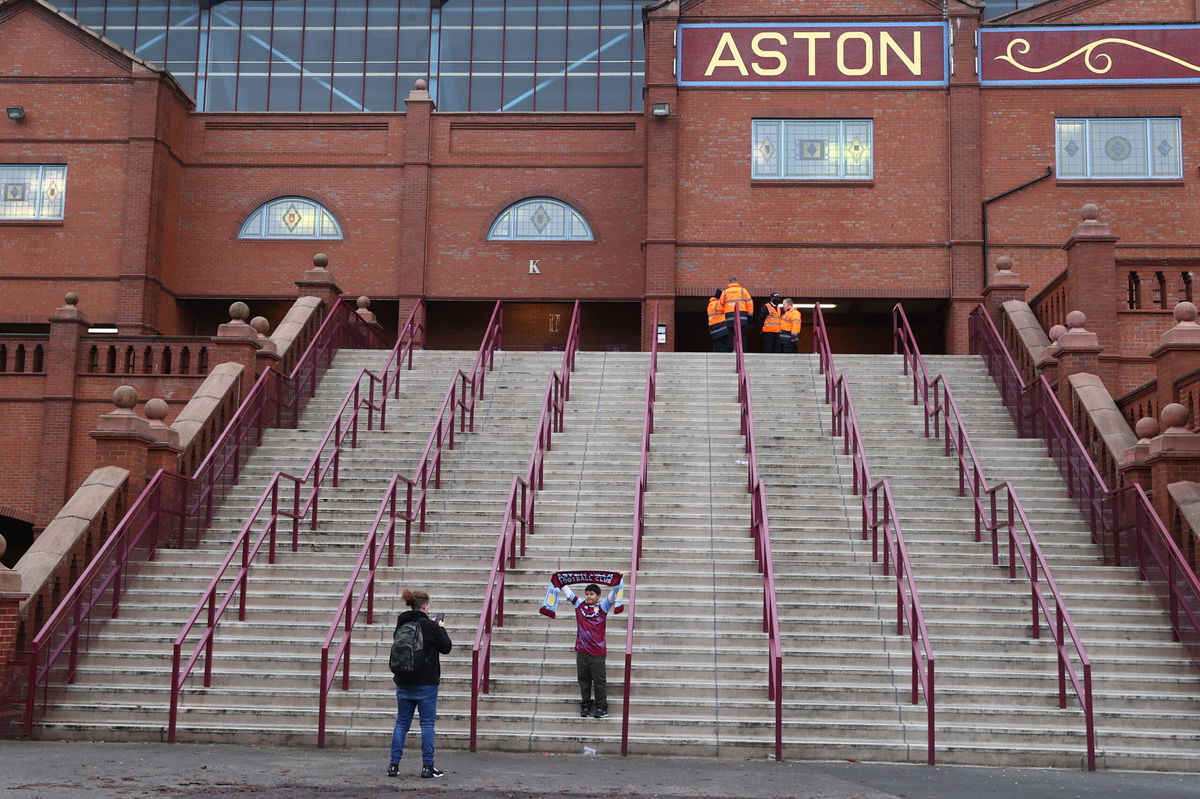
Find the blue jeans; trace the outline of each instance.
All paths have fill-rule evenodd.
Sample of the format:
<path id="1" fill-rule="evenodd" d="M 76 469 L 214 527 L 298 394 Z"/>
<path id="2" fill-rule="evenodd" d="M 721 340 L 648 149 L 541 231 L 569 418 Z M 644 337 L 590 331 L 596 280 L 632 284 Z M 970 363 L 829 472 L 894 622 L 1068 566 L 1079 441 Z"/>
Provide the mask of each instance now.
<path id="1" fill-rule="evenodd" d="M 422 743 L 422 765 L 434 765 L 434 749 L 436 710 L 438 691 L 438 685 L 419 685 L 417 686 L 396 686 L 396 693 L 398 710 L 391 744 L 391 762 L 395 763 L 401 761 L 405 741 L 415 710 L 419 712 Z"/>

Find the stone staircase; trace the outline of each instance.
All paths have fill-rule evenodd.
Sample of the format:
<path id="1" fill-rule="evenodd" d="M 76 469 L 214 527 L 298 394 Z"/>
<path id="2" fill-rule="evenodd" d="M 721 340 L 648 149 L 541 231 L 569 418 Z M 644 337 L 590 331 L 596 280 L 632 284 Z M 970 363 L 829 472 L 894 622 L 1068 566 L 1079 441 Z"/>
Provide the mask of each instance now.
<path id="1" fill-rule="evenodd" d="M 937 653 L 937 706 L 939 761 L 1080 767 L 1085 761 L 1084 717 L 1068 683 L 1068 708 L 1058 710 L 1056 660 L 1052 639 L 1044 628 L 1040 642 L 1032 639 L 1028 578 L 1008 579 L 1006 569 L 991 564 L 990 541 L 975 543 L 971 499 L 957 496 L 957 461 L 944 457 L 942 441 L 923 438 L 923 409 L 911 404 L 911 379 L 902 376 L 900 356 L 835 356 L 852 387 L 875 479 L 890 478 Z M 945 373 L 990 482 L 1013 481 L 1092 663 L 1098 762 L 1100 768 L 1200 770 L 1200 674 L 1180 645 L 1172 642 L 1168 622 L 1157 600 L 1132 569 L 1105 566 L 1041 439 L 1020 439 L 980 358 L 939 356 L 926 358 L 932 374 Z M 1008 549 L 1001 543 L 1002 563 Z"/>
<path id="2" fill-rule="evenodd" d="M 861 507 L 854 494 L 851 459 L 842 453 L 842 438 L 832 438 L 829 406 L 824 405 L 824 383 L 816 355 L 746 355 L 754 405 L 758 464 L 768 497 L 776 584 L 783 635 L 785 751 L 815 758 L 925 762 L 926 758 L 927 712 L 923 695 L 918 705 L 910 704 L 911 658 L 907 635 L 896 635 L 895 577 L 883 575 L 882 564 L 872 563 L 870 541 L 861 541 Z"/>

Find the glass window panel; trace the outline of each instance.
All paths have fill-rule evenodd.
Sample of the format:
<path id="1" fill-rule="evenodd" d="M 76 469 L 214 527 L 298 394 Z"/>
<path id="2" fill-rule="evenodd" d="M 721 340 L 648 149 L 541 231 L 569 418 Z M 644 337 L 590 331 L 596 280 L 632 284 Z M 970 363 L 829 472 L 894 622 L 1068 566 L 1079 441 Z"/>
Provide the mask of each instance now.
<path id="1" fill-rule="evenodd" d="M 1157 177 L 1182 177 L 1182 151 L 1180 135 L 1180 119 L 1152 119 L 1150 123 L 1150 132 L 1149 145 L 1152 161 L 1152 176 Z"/>
<path id="2" fill-rule="evenodd" d="M 469 74 L 463 71 L 450 74 L 443 73 L 438 85 L 438 92 L 437 99 L 439 108 L 444 106 L 449 109 L 465 108 L 470 84 Z"/>
<path id="3" fill-rule="evenodd" d="M 134 23 L 136 10 L 135 0 L 109 0 L 105 17 L 105 35 L 131 50 L 134 36 Z"/>
<path id="4" fill-rule="evenodd" d="M 752 126 L 752 150 L 751 154 L 752 176 L 758 178 L 781 177 L 780 159 L 780 133 L 781 123 L 777 121 L 767 121 L 755 120 Z"/>
<path id="5" fill-rule="evenodd" d="M 595 111 L 597 106 L 597 94 L 598 80 L 594 74 L 579 74 L 572 72 L 567 79 L 567 111 Z"/>
<path id="6" fill-rule="evenodd" d="M 291 74 L 280 74 L 280 69 L 278 65 L 273 65 L 273 73 L 269 83 L 270 99 L 270 111 L 296 111 L 299 107 L 300 79 L 298 73 L 291 67 L 286 68 Z"/>
<path id="7" fill-rule="evenodd" d="M 59 219 L 63 217 L 66 189 L 66 165 L 9 164 L 0 166 L 0 219 Z"/>
<path id="8" fill-rule="evenodd" d="M 342 237 L 339 227 L 329 211 L 319 204 L 301 197 L 284 197 L 273 200 L 251 213 L 242 227 L 239 238 L 248 239 L 264 238 L 301 239 L 331 238 L 338 239 Z"/>
<path id="9" fill-rule="evenodd" d="M 1082 120 L 1056 120 L 1056 131 L 1057 174 L 1061 177 L 1083 177 L 1087 176 L 1086 165 L 1087 144 L 1084 132 L 1085 126 Z"/>
<path id="10" fill-rule="evenodd" d="M 1091 120 L 1089 127 L 1089 143 L 1091 151 L 1093 177 L 1105 177 L 1128 178 L 1148 175 L 1145 122 L 1141 120 L 1102 120 Z"/>
<path id="11" fill-rule="evenodd" d="M 103 33 L 106 0 L 79 0 L 73 16 L 80 23 L 98 32 Z"/>
<path id="12" fill-rule="evenodd" d="M 543 197 L 537 197 L 523 200 L 502 212 L 493 224 L 488 235 L 489 240 L 572 240 L 589 241 L 593 239 L 592 231 L 580 213 L 563 202 Z"/>
<path id="13" fill-rule="evenodd" d="M 481 75 L 476 74 L 471 81 L 471 110 L 478 111 L 495 111 L 499 109 L 499 104 L 501 81 L 499 74 Z"/>
<path id="14" fill-rule="evenodd" d="M 845 177 L 868 178 L 873 175 L 873 136 L 872 123 L 868 121 L 847 121 L 842 123 L 842 163 Z"/>
<path id="15" fill-rule="evenodd" d="M 600 78 L 600 110 L 628 110 L 630 91 L 630 79 L 627 73 L 623 74 L 603 74 Z"/>
<path id="16" fill-rule="evenodd" d="M 839 178 L 868 179 L 873 176 L 873 122 L 869 120 L 754 120 L 751 131 L 751 177 L 761 179 L 777 178 L 794 179 L 832 179 Z"/>
<path id="17" fill-rule="evenodd" d="M 134 51 L 136 55 L 158 65 L 164 65 L 166 44 L 167 2 L 162 0 L 158 2 L 146 2 L 139 4 L 136 22 L 137 27 Z"/>
<path id="18" fill-rule="evenodd" d="M 395 111 L 396 81 L 393 73 L 389 70 L 382 75 L 375 72 L 369 73 L 366 80 L 364 102 L 365 110 L 375 112 L 388 112 Z"/>
<path id="19" fill-rule="evenodd" d="M 809 121 L 805 120 L 785 125 L 782 152 L 783 177 L 832 178 L 839 175 L 839 151 L 838 126 L 837 122 Z"/>

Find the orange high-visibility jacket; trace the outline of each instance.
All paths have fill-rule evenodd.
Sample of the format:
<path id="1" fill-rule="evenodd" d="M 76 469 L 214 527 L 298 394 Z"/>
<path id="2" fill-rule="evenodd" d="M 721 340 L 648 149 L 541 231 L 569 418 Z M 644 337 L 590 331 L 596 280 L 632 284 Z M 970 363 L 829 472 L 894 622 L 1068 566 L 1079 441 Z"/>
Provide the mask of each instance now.
<path id="1" fill-rule="evenodd" d="M 801 330 L 802 322 L 802 317 L 800 312 L 794 307 L 784 313 L 782 319 L 781 328 L 782 332 L 789 333 L 793 336 L 798 336 Z"/>
<path id="2" fill-rule="evenodd" d="M 740 311 L 748 315 L 753 312 L 753 302 L 750 293 L 736 282 L 731 282 L 722 293 L 720 300 L 727 313 Z"/>
<path id="3" fill-rule="evenodd" d="M 726 319 L 726 314 L 723 304 L 719 298 L 710 298 L 707 310 L 709 327 L 713 327 L 724 323 Z"/>
<path id="4" fill-rule="evenodd" d="M 764 322 L 762 328 L 762 333 L 780 333 L 782 329 L 781 322 L 782 324 L 781 313 L 779 307 L 769 302 L 764 305 L 765 313 Z"/>

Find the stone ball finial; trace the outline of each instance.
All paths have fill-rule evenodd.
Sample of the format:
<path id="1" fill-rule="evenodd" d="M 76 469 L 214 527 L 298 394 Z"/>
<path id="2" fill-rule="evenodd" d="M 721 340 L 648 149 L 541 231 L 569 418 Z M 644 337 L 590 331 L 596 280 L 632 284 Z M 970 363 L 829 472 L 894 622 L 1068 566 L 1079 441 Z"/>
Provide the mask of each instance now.
<path id="1" fill-rule="evenodd" d="M 1158 435 L 1161 429 L 1158 421 L 1152 417 L 1143 417 L 1136 422 L 1135 427 L 1135 433 L 1139 440 L 1152 438 Z"/>
<path id="2" fill-rule="evenodd" d="M 1063 335 L 1067 332 L 1067 328 L 1062 324 L 1052 326 L 1048 332 L 1048 336 L 1052 342 L 1056 342 Z"/>
<path id="3" fill-rule="evenodd" d="M 130 410 L 137 405 L 138 393 L 134 387 L 127 385 L 123 385 L 114 390 L 113 395 L 113 403 L 116 408 L 124 410 Z"/>
<path id="4" fill-rule="evenodd" d="M 414 83 L 414 88 L 419 91 L 423 91 L 427 89 L 429 83 L 423 78 L 418 78 Z"/>
<path id="5" fill-rule="evenodd" d="M 0 535 L 0 558 L 6 553 L 7 549 L 7 545 L 6 541 L 2 535 Z"/>
<path id="6" fill-rule="evenodd" d="M 1066 320 L 1066 324 L 1069 329 L 1084 329 L 1086 324 L 1087 318 L 1083 311 L 1076 310 L 1068 313 Z"/>
<path id="7" fill-rule="evenodd" d="M 266 335 L 270 328 L 270 323 L 264 316 L 256 316 L 248 322 L 252 328 L 260 335 Z"/>
<path id="8" fill-rule="evenodd" d="M 153 422 L 161 422 L 166 418 L 169 408 L 165 400 L 158 398 L 152 398 L 145 403 L 144 408 L 144 415 Z"/>
<path id="9" fill-rule="evenodd" d="M 72 291 L 67 293 L 64 298 L 65 304 L 69 306 L 76 306 L 79 301 L 79 297 L 77 293 Z"/>
<path id="10" fill-rule="evenodd" d="M 1197 319 L 1200 315 L 1195 304 L 1187 301 L 1182 301 L 1175 306 L 1173 314 L 1176 324 L 1180 324 L 1195 325 Z"/>
<path id="11" fill-rule="evenodd" d="M 329 263 L 329 258 L 327 254 L 323 253 L 318 253 L 313 256 L 312 261 L 314 267 L 318 269 L 326 269 Z"/>
<path id="12" fill-rule="evenodd" d="M 1086 203 L 1080 210 L 1081 219 L 1087 221 L 1099 219 L 1100 212 L 1098 206 L 1093 203 Z"/>
<path id="13" fill-rule="evenodd" d="M 240 301 L 236 301 L 229 306 L 229 315 L 231 320 L 244 321 L 249 316 L 250 310 L 248 305 L 244 302 Z"/>
<path id="14" fill-rule="evenodd" d="M 1164 426 L 1168 428 L 1185 426 L 1189 417 L 1189 413 L 1186 407 L 1179 403 L 1172 403 L 1165 406 L 1160 413 L 1160 418 Z"/>
<path id="15" fill-rule="evenodd" d="M 996 265 L 997 271 L 1011 271 L 1014 264 L 1013 260 L 1010 256 L 1004 255 L 1006 256 L 1000 256 L 996 261 Z"/>
<path id="16" fill-rule="evenodd" d="M 371 302 L 370 298 L 364 295 L 357 298 L 357 307 L 365 310 L 370 308 Z"/>

